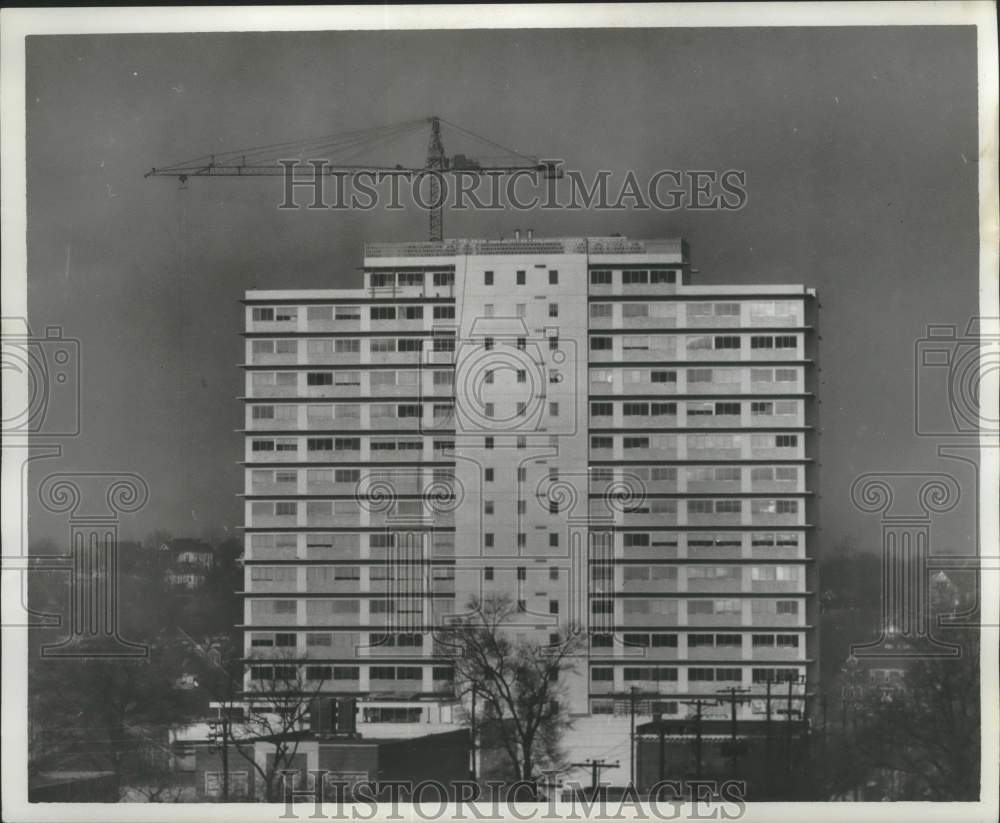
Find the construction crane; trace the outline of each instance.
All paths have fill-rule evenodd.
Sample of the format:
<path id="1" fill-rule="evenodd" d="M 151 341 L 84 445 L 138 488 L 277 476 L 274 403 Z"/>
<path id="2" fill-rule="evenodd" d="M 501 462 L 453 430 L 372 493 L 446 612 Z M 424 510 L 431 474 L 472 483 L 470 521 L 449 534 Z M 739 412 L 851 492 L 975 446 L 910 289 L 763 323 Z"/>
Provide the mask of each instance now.
<path id="1" fill-rule="evenodd" d="M 429 177 L 429 236 L 432 241 L 443 240 L 443 199 L 441 195 L 441 176 L 447 173 L 478 176 L 500 176 L 534 171 L 546 179 L 562 178 L 562 170 L 556 161 L 548 161 L 510 149 L 438 116 L 432 116 L 387 126 L 339 133 L 308 140 L 294 141 L 207 155 L 170 166 L 152 168 L 144 177 L 175 177 L 184 186 L 190 179 L 202 177 L 240 177 L 287 176 L 291 167 L 294 180 L 297 171 L 288 161 L 295 159 L 308 161 L 309 176 L 345 176 L 363 174 L 415 176 L 425 174 Z M 428 127 L 430 131 L 423 165 L 358 159 L 376 150 L 383 151 L 391 144 Z M 503 153 L 497 157 L 474 156 L 469 153 L 446 154 L 442 132 L 443 125 L 462 139 L 471 139 Z"/>

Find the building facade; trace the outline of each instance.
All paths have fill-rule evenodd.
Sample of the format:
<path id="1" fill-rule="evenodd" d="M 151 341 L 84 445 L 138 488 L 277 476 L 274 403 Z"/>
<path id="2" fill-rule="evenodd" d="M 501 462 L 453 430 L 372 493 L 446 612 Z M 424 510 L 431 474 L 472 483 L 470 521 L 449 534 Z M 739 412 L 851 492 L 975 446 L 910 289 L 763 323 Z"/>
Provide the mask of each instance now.
<path id="1" fill-rule="evenodd" d="M 576 625 L 588 632 L 589 647 L 568 687 L 573 713 L 619 714 L 626 699 L 644 715 L 685 717 L 699 698 L 704 716 L 730 716 L 729 694 L 742 720 L 765 719 L 767 693 L 794 691 L 797 706 L 815 686 L 817 648 L 811 534 L 815 521 L 816 293 L 799 285 L 696 285 L 682 240 L 517 237 L 511 239 L 367 244 L 363 288 L 245 293 L 245 652 L 252 659 L 245 686 L 271 675 L 266 657 L 293 659 L 327 692 L 360 696 L 359 728 L 368 722 L 447 723 L 452 719 L 451 650 L 434 634 L 448 616 L 465 612 L 473 598 L 501 592 L 517 604 L 511 634 L 543 643 Z"/>

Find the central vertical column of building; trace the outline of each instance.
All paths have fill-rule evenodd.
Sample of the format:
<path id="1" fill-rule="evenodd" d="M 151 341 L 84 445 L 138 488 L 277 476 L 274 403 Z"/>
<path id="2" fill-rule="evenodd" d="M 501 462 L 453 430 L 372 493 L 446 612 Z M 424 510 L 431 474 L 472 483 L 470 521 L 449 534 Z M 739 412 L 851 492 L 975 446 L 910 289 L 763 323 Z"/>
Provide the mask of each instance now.
<path id="1" fill-rule="evenodd" d="M 460 611 L 476 599 L 507 595 L 517 610 L 509 630 L 519 641 L 548 643 L 564 637 L 568 630 L 586 631 L 586 545 L 588 525 L 588 485 L 586 407 L 587 270 L 585 250 L 581 244 L 549 239 L 543 242 L 470 241 L 467 254 L 456 263 L 456 312 L 459 325 L 455 371 L 456 425 L 456 481 L 465 498 L 456 511 L 456 608 Z M 586 711 L 585 664 L 569 685 L 574 711 Z"/>

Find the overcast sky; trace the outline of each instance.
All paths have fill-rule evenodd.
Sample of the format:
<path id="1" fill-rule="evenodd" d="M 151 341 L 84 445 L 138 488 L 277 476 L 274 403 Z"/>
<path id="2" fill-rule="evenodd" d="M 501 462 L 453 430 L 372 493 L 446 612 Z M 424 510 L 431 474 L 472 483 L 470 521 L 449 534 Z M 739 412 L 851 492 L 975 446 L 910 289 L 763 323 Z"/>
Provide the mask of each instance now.
<path id="1" fill-rule="evenodd" d="M 82 342 L 83 435 L 65 444 L 64 457 L 38 471 L 138 471 L 151 486 L 149 505 L 121 527 L 127 538 L 161 527 L 179 535 L 221 535 L 240 526 L 241 388 L 241 297 L 244 289 L 358 286 L 363 241 L 425 238 L 425 213 L 277 211 L 277 180 L 195 180 L 183 191 L 170 179 L 142 179 L 147 169 L 196 156 L 438 114 L 502 143 L 588 172 L 672 169 L 744 169 L 750 204 L 740 212 L 499 213 L 446 215 L 446 236 L 493 236 L 531 225 L 537 234 L 685 237 L 702 283 L 803 283 L 819 290 L 821 309 L 822 422 L 821 539 L 827 546 L 847 534 L 878 547 L 877 518 L 852 510 L 849 485 L 861 471 L 961 471 L 936 457 L 935 443 L 913 436 L 914 344 L 929 323 L 965 324 L 978 308 L 976 49 L 974 28 L 896 28 L 143 35 L 28 38 L 27 63 L 29 318 L 34 331 L 56 324 Z M 969 505 L 935 538 L 938 546 L 969 552 L 974 519 Z M 31 538 L 65 536 L 66 521 L 34 516 Z"/>

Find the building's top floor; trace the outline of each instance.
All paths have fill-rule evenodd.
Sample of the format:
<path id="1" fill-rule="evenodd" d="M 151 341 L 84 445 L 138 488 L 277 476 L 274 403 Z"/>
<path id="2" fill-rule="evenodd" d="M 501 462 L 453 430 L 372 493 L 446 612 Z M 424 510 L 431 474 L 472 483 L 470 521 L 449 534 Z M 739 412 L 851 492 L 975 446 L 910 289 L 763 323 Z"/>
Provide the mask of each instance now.
<path id="1" fill-rule="evenodd" d="M 245 303 L 344 303 L 391 299 L 454 299 L 457 276 L 467 281 L 474 269 L 483 268 L 477 276 L 493 279 L 493 266 L 497 269 L 496 287 L 502 287 L 503 269 L 525 268 L 548 269 L 548 284 L 558 283 L 558 257 L 575 256 L 563 265 L 590 271 L 588 292 L 593 296 L 636 295 L 669 295 L 675 299 L 780 297 L 798 299 L 814 297 L 816 292 L 801 285 L 771 284 L 692 285 L 687 245 L 683 239 L 640 240 L 621 237 L 537 238 L 530 236 L 505 239 L 452 239 L 439 241 L 389 242 L 365 244 L 364 287 L 359 289 L 317 289 L 247 290 Z M 526 271 L 515 272 L 523 280 Z"/>
<path id="2" fill-rule="evenodd" d="M 688 259 L 687 244 L 681 239 L 633 239 L 621 236 L 589 237 L 537 238 L 530 234 L 523 238 L 518 231 L 513 238 L 457 238 L 437 241 L 399 242 L 377 242 L 365 244 L 365 266 L 384 265 L 384 259 L 429 258 L 452 258 L 460 256 L 525 255 L 585 255 L 609 260 L 626 256 L 630 257 L 655 258 L 655 262 L 670 263 L 686 263 Z"/>

